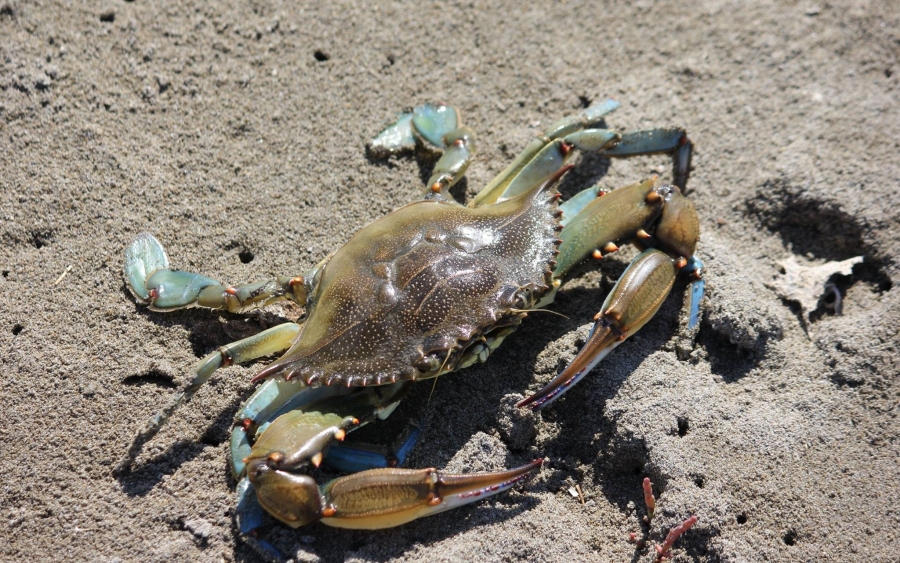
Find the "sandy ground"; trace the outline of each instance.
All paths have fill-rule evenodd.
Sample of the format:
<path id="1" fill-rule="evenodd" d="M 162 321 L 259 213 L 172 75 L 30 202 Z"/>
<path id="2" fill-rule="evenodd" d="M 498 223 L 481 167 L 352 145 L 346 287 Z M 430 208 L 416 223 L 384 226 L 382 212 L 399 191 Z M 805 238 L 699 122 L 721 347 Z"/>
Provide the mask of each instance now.
<path id="1" fill-rule="evenodd" d="M 559 403 L 536 417 L 518 414 L 511 403 L 548 380 L 577 350 L 610 282 L 624 269 L 626 253 L 566 285 L 554 308 L 569 318 L 537 314 L 485 364 L 440 380 L 427 407 L 431 384 L 421 385 L 394 420 L 367 432 L 376 441 L 404 427 L 401 417 L 429 416 L 430 423 L 409 464 L 465 471 L 508 467 L 542 456 L 548 459 L 535 480 L 486 502 L 383 532 L 347 532 L 314 525 L 295 532 L 274 524 L 264 535 L 287 555 L 302 561 L 650 561 L 653 556 L 625 541 L 629 532 L 641 533 L 641 479 L 650 475 L 660 502 L 649 540 L 659 543 L 670 526 L 695 513 L 700 523 L 676 544 L 675 561 L 896 561 L 900 550 L 900 424 L 900 289 L 900 159 L 900 12 L 891 0 L 864 2 L 557 2 L 528 7 L 520 3 L 220 2 L 36 2 L 1 0 L 0 19 L 0 387 L 4 412 L 0 432 L 0 558 L 7 561 L 252 561 L 258 558 L 234 531 L 232 486 L 225 464 L 229 426 L 258 366 L 228 368 L 143 451 L 131 473 L 116 478 L 112 471 L 136 432 L 186 378 L 195 359 L 270 322 L 196 310 L 160 315 L 136 305 L 121 281 L 123 249 L 138 232 L 152 231 L 166 244 L 174 265 L 233 282 L 304 271 L 367 223 L 420 195 L 426 167 L 412 159 L 368 160 L 363 146 L 400 108 L 435 99 L 457 104 L 479 136 L 480 151 L 464 189 L 471 197 L 541 128 L 591 101 L 613 96 L 623 104 L 607 123 L 624 129 L 676 124 L 687 126 L 697 148 L 689 191 L 700 212 L 709 291 L 695 341 L 679 332 L 682 284 L 653 321 Z M 768 287 L 791 255 L 807 266 L 864 255 L 852 275 L 834 278 L 844 297 L 842 317 L 819 305 L 806 336 L 799 308 Z M 596 180 L 611 188 L 670 169 L 665 156 L 609 162 L 591 156 L 562 186 L 566 196 Z M 579 484 L 584 503 L 568 492 Z"/>

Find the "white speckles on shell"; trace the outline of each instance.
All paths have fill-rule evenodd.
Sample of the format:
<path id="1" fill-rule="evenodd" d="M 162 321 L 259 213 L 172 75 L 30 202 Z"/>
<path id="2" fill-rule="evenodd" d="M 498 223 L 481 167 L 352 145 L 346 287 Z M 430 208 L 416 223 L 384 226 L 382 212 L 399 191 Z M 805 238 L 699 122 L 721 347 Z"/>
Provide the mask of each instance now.
<path id="1" fill-rule="evenodd" d="M 388 282 L 389 283 L 383 283 L 378 286 L 377 295 L 377 299 L 383 303 L 392 303 L 396 302 L 397 298 L 397 293 L 395 288 L 393 284 Z"/>
<path id="2" fill-rule="evenodd" d="M 323 266 L 301 338 L 277 364 L 295 373 L 312 385 L 371 385 L 425 377 L 487 359 L 499 331 L 505 336 L 517 327 L 523 315 L 517 310 L 531 307 L 548 289 L 547 263 L 556 255 L 555 201 L 541 195 L 527 195 L 476 209 L 434 201 L 418 202 L 405 207 L 361 230 Z"/>
<path id="3" fill-rule="evenodd" d="M 446 238 L 446 234 L 442 231 L 432 226 L 430 226 L 425 229 L 424 234 L 424 239 L 429 242 L 434 243 L 442 243 Z"/>
<path id="4" fill-rule="evenodd" d="M 383 279 L 389 279 L 392 273 L 390 264 L 381 262 L 383 263 L 377 263 L 372 266 L 372 272 L 375 277 Z"/>

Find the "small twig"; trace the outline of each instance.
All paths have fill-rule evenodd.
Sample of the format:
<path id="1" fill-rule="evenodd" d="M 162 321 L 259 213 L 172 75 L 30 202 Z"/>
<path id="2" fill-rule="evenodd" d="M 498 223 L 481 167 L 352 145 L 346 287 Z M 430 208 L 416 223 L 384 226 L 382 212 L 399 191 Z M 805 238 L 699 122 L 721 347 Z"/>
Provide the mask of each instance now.
<path id="1" fill-rule="evenodd" d="M 62 281 L 73 268 L 73 266 L 69 265 L 64 271 L 55 281 L 50 287 L 54 287 L 61 283 Z"/>
<path id="2" fill-rule="evenodd" d="M 642 537 L 639 538 L 637 533 L 630 533 L 628 541 L 636 545 L 637 549 L 643 549 L 647 543 L 649 532 L 650 522 L 656 509 L 656 500 L 652 491 L 652 484 L 649 478 L 644 477 L 643 484 L 644 499 L 647 507 L 647 515 L 644 519 L 648 526 Z M 679 525 L 671 528 L 664 542 L 656 547 L 657 556 L 655 561 L 660 562 L 670 557 L 669 551 L 675 541 L 695 524 L 698 520 L 698 516 L 691 516 Z"/>
<path id="3" fill-rule="evenodd" d="M 652 520 L 656 506 L 656 502 L 652 492 L 652 484 L 649 478 L 645 477 L 643 481 L 644 500 L 647 507 L 647 515 L 646 520 L 648 523 Z"/>
<path id="4" fill-rule="evenodd" d="M 585 503 L 581 487 L 576 484 L 576 485 L 568 488 L 568 491 L 571 496 L 576 499 L 579 499 L 581 504 L 584 505 Z"/>
<path id="5" fill-rule="evenodd" d="M 699 517 L 695 515 L 688 518 L 678 526 L 671 528 L 664 542 L 660 545 L 656 546 L 657 554 L 657 561 L 662 561 L 670 556 L 669 552 L 674 542 L 698 521 Z"/>

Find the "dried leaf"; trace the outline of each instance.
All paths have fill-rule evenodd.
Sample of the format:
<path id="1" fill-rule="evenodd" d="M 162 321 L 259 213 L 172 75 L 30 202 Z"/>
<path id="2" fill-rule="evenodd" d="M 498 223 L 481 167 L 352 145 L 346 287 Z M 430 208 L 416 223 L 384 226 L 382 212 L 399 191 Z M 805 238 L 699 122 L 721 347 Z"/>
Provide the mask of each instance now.
<path id="1" fill-rule="evenodd" d="M 796 256 L 792 255 L 778 263 L 784 269 L 784 273 L 767 286 L 774 290 L 783 299 L 800 303 L 803 325 L 809 335 L 809 316 L 817 307 L 820 297 L 827 292 L 826 285 L 830 278 L 836 274 L 850 275 L 854 265 L 862 262 L 865 257 L 859 256 L 841 261 L 833 261 L 818 265 L 805 265 L 798 262 Z"/>

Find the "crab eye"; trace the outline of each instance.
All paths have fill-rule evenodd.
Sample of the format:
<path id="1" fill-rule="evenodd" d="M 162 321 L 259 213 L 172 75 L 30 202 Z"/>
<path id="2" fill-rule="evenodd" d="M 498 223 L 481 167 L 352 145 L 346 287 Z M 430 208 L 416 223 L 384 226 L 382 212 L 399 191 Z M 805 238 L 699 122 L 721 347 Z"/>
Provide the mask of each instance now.
<path id="1" fill-rule="evenodd" d="M 434 354 L 430 354 L 426 356 L 421 360 L 415 366 L 420 373 L 428 373 L 434 371 L 440 367 L 441 363 L 438 357 Z"/>
<path id="2" fill-rule="evenodd" d="M 266 459 L 270 468 L 277 469 L 284 461 L 286 455 L 282 452 L 278 451 L 274 451 L 269 453 Z"/>

